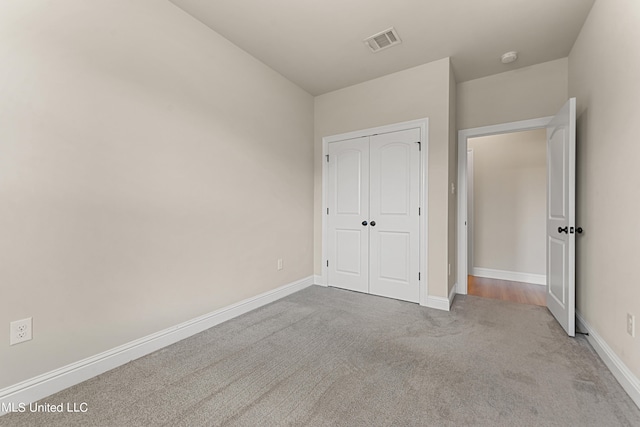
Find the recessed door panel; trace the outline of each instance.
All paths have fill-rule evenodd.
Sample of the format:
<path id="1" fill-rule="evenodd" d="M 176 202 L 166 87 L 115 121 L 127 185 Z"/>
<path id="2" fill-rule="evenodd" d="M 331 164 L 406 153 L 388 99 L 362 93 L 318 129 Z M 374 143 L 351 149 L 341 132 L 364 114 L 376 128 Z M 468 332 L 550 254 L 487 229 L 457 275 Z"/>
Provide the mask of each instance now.
<path id="1" fill-rule="evenodd" d="M 555 129 L 550 137 L 548 145 L 549 155 L 549 168 L 548 166 L 549 181 L 556 184 L 549 188 L 548 196 L 549 216 L 554 219 L 561 220 L 565 219 L 566 215 L 565 211 L 566 207 L 565 198 L 566 198 L 565 165 L 566 161 L 565 156 L 567 149 L 567 129 L 563 127 Z"/>
<path id="2" fill-rule="evenodd" d="M 394 281 L 400 282 L 404 284 L 408 284 L 410 280 L 409 274 L 410 256 L 410 233 L 406 232 L 386 232 L 377 233 L 379 241 L 377 243 L 380 248 L 377 261 L 379 265 L 379 279 Z"/>
<path id="3" fill-rule="evenodd" d="M 548 240 L 548 257 L 553 261 L 549 262 L 550 270 L 548 273 L 549 289 L 549 294 L 560 306 L 564 307 L 565 305 L 566 274 L 565 267 L 565 252 L 566 254 L 565 242 L 564 242 L 551 236 Z"/>
<path id="4" fill-rule="evenodd" d="M 361 150 L 351 149 L 347 149 L 337 155 L 335 159 L 336 177 L 337 182 L 335 195 L 336 199 L 336 213 L 340 215 L 362 215 L 362 210 L 361 202 L 363 202 L 362 191 L 362 160 L 363 154 Z"/>
<path id="5" fill-rule="evenodd" d="M 379 201 L 380 215 L 409 215 L 411 187 L 411 145 L 401 142 L 384 145 L 380 148 L 380 154 L 375 156 L 380 165 L 376 165 L 380 175 L 378 179 L 380 183 L 379 190 Z"/>
<path id="6" fill-rule="evenodd" d="M 335 231 L 336 253 L 336 272 L 343 274 L 361 275 L 363 264 L 361 261 L 362 257 L 361 242 L 363 238 L 361 230 L 348 230 L 338 229 Z"/>

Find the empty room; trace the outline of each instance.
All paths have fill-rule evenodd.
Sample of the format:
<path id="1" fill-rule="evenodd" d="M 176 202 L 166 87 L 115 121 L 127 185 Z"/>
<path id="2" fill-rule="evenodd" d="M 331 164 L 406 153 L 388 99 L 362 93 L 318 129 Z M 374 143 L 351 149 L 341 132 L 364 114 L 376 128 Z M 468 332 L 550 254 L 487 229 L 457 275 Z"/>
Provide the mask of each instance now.
<path id="1" fill-rule="evenodd" d="M 210 426 L 572 425 L 640 426 L 640 293 L 634 267 L 640 248 L 640 224 L 628 217 L 640 209 L 640 150 L 634 130 L 640 114 L 640 3 L 632 0 L 464 0 L 350 1 L 50 0 L 0 1 L 0 329 L 0 426 Z M 536 134 L 535 143 L 507 137 Z"/>

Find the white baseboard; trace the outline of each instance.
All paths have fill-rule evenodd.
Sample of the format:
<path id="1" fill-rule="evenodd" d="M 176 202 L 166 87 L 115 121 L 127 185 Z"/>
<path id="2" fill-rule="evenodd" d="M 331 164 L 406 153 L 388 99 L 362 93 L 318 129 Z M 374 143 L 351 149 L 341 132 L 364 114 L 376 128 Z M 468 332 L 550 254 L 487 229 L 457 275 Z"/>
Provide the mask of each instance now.
<path id="1" fill-rule="evenodd" d="M 441 310 L 446 311 L 450 311 L 451 306 L 453 303 L 456 294 L 457 282 L 451 289 L 449 293 L 448 297 L 427 296 L 426 300 L 426 304 L 424 306 Z"/>
<path id="2" fill-rule="evenodd" d="M 14 405 L 31 403 L 86 380 L 177 342 L 238 316 L 275 301 L 312 285 L 314 281 L 314 276 L 305 278 L 190 320 L 107 351 L 0 390 L 0 415 L 7 413 L 3 408 L 9 408 Z"/>
<path id="3" fill-rule="evenodd" d="M 445 311 L 450 311 L 451 306 L 455 297 L 456 291 L 457 286 L 455 284 L 450 291 L 448 297 L 426 296 L 426 303 L 424 306 Z"/>
<path id="4" fill-rule="evenodd" d="M 576 311 L 577 325 L 584 332 L 589 332 L 587 339 L 596 352 L 634 402 L 640 409 L 640 381 L 628 368 L 604 340 L 591 326 L 580 313 Z"/>
<path id="5" fill-rule="evenodd" d="M 425 306 L 431 308 L 437 309 L 445 311 L 449 311 L 449 302 L 448 298 L 442 297 L 431 296 L 427 296 Z"/>
<path id="6" fill-rule="evenodd" d="M 317 285 L 325 287 L 327 286 L 323 276 L 321 275 L 315 275 L 313 276 L 314 284 Z"/>
<path id="7" fill-rule="evenodd" d="M 495 279 L 513 281 L 526 283 L 546 286 L 546 275 L 542 274 L 537 274 L 517 272 L 484 268 L 474 267 L 472 271 L 473 276 Z"/>
<path id="8" fill-rule="evenodd" d="M 456 282 L 450 291 L 449 296 L 449 310 L 452 305 L 457 294 L 458 283 Z"/>

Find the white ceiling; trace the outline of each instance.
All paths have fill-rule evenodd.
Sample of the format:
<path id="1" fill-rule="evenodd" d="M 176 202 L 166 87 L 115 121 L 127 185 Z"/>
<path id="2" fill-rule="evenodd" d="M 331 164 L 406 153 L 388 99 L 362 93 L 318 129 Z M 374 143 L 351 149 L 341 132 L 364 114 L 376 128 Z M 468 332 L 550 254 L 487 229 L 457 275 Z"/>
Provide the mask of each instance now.
<path id="1" fill-rule="evenodd" d="M 170 0 L 170 1 L 313 95 L 324 93 L 449 56 L 458 82 L 470 80 L 567 56 L 595 0 L 212 0 Z M 395 26 L 403 44 L 372 54 L 361 40 L 391 26 Z M 505 65 L 500 62 L 501 54 L 517 49 L 520 58 L 514 63 Z"/>

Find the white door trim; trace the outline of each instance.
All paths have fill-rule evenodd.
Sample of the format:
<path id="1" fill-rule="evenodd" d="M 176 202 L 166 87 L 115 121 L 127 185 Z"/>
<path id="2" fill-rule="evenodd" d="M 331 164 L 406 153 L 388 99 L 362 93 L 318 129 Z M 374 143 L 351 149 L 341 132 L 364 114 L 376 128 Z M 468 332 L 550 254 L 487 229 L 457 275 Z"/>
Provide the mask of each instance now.
<path id="1" fill-rule="evenodd" d="M 467 214 L 468 234 L 468 250 L 467 254 L 468 258 L 467 262 L 469 270 L 474 268 L 474 210 L 467 207 Z M 473 150 L 467 150 L 467 175 L 468 179 L 467 181 L 468 185 L 467 190 L 467 202 L 473 205 L 474 203 L 474 176 L 473 178 L 474 170 L 474 155 Z"/>
<path id="2" fill-rule="evenodd" d="M 421 211 L 419 236 L 420 240 L 420 269 L 421 273 L 419 303 L 423 306 L 427 305 L 428 285 L 427 241 L 428 233 L 428 150 L 428 118 L 410 121 L 328 136 L 322 138 L 322 208 L 321 212 L 322 218 L 322 265 L 321 284 L 328 287 L 328 270 L 327 266 L 328 250 L 327 224 L 328 190 L 328 171 L 326 159 L 328 152 L 328 143 L 377 134 L 396 132 L 410 129 L 419 128 L 421 135 L 420 168 L 420 207 Z"/>
<path id="3" fill-rule="evenodd" d="M 553 117 L 550 116 L 534 119 L 460 130 L 458 134 L 458 223 L 457 229 L 458 239 L 458 252 L 457 263 L 458 267 L 457 276 L 457 294 L 467 294 L 467 284 L 468 268 L 467 264 L 468 238 L 466 225 L 468 212 L 467 207 L 467 155 L 468 139 L 476 137 L 531 130 L 546 128 Z"/>

